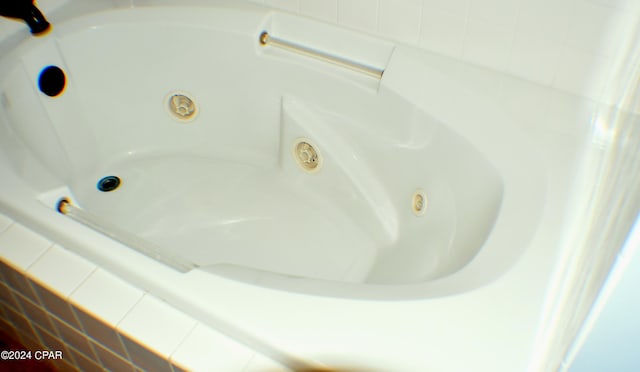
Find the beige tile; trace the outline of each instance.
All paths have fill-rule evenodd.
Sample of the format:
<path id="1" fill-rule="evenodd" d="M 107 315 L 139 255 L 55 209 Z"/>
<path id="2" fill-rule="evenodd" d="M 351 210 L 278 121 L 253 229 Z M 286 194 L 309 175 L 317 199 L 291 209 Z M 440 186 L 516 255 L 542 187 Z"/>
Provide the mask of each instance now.
<path id="1" fill-rule="evenodd" d="M 118 355 L 99 345 L 94 344 L 94 349 L 100 361 L 102 366 L 108 371 L 121 372 L 131 372 L 136 371 L 134 367 L 129 361 L 122 358 Z"/>
<path id="2" fill-rule="evenodd" d="M 72 347 L 94 360 L 98 359 L 97 358 L 89 341 L 86 335 L 78 331 L 69 325 L 63 322 L 56 318 L 53 318 L 53 322 L 56 329 L 57 330 L 56 335 L 60 338 L 67 344 Z"/>
<path id="3" fill-rule="evenodd" d="M 48 350 L 53 351 L 62 351 L 63 355 L 63 360 L 72 365 L 75 363 L 69 350 L 69 348 L 65 341 L 61 339 L 54 334 L 56 330 L 46 330 L 39 326 L 35 326 L 36 331 L 38 334 L 43 344 Z"/>
<path id="4" fill-rule="evenodd" d="M 34 351 L 36 350 L 40 350 L 43 348 L 42 344 L 39 339 L 37 333 L 34 332 L 34 333 L 30 335 L 23 333 L 22 332 L 19 336 L 19 340 L 22 346 L 24 346 L 26 350 Z"/>
<path id="5" fill-rule="evenodd" d="M 141 345 L 142 342 L 123 335 L 123 341 L 133 362 L 134 362 L 136 366 L 145 371 L 168 372 L 173 372 L 167 357 L 158 354 Z"/>
<path id="6" fill-rule="evenodd" d="M 36 281 L 31 281 L 31 284 L 41 301 L 43 305 L 49 312 L 77 329 L 81 329 L 81 327 L 73 312 L 67 300 L 61 296 L 62 294 L 55 292 Z"/>
<path id="7" fill-rule="evenodd" d="M 40 303 L 39 299 L 36 295 L 31 286 L 30 286 L 24 271 L 21 269 L 13 267 L 4 263 L 0 263 L 0 266 L 3 270 L 6 283 L 9 287 L 25 296 L 31 300 L 35 303 Z"/>
<path id="8" fill-rule="evenodd" d="M 13 324 L 8 317 L 8 310 L 1 319 L 0 317 L 0 329 L 6 334 L 13 339 L 17 339 L 18 338 L 18 334 Z"/>
<path id="9" fill-rule="evenodd" d="M 52 324 L 49 316 L 47 312 L 41 307 L 30 300 L 26 298 L 21 295 L 16 295 L 15 297 L 20 306 L 22 310 L 24 315 L 33 323 L 38 325 L 46 329 L 52 329 Z"/>
<path id="10" fill-rule="evenodd" d="M 14 309 L 18 309 L 18 305 L 13 295 L 11 290 L 9 288 L 5 283 L 0 283 L 0 301 L 7 305 L 6 306 L 10 307 Z"/>
<path id="11" fill-rule="evenodd" d="M 110 325 L 95 317 L 94 315 L 72 305 L 74 311 L 84 330 L 91 338 L 122 357 L 128 360 L 128 356 L 117 331 L 115 329 L 115 325 Z"/>
<path id="12" fill-rule="evenodd" d="M 70 348 L 70 352 L 75 362 L 75 366 L 81 371 L 97 371 L 101 370 L 101 368 L 95 357 L 90 357 L 73 348 Z"/>

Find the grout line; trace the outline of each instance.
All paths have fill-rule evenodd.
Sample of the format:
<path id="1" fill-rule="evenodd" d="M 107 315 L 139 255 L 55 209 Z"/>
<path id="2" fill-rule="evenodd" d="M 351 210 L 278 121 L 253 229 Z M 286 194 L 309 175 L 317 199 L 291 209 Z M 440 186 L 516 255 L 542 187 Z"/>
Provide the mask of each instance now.
<path id="1" fill-rule="evenodd" d="M 186 341 L 195 331 L 195 330 L 201 323 L 197 320 L 194 325 L 178 343 L 175 348 L 175 349 L 170 352 L 167 358 L 167 360 L 171 366 L 172 370 L 173 368 L 173 364 L 175 364 L 184 370 L 185 369 L 183 365 L 179 363 L 173 361 L 173 357 L 174 355 Z"/>
<path id="2" fill-rule="evenodd" d="M 376 0 L 376 5 L 375 3 L 376 11 L 376 17 L 375 32 L 376 34 L 380 34 L 380 19 L 381 1 L 383 0 Z"/>
<path id="3" fill-rule="evenodd" d="M 424 12 L 425 6 L 424 1 L 420 1 L 419 4 L 419 21 L 417 34 L 416 41 L 414 46 L 418 48 L 420 48 L 421 42 L 421 38 L 422 30 L 424 22 L 425 15 Z"/>

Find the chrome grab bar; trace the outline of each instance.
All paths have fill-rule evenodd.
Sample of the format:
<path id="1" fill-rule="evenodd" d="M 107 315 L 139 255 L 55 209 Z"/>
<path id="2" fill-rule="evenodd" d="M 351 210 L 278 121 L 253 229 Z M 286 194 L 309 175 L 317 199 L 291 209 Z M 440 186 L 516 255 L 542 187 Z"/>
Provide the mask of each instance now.
<path id="1" fill-rule="evenodd" d="M 187 261 L 168 252 L 152 243 L 103 220 L 75 206 L 66 198 L 61 198 L 57 205 L 58 212 L 102 234 L 127 246 L 138 252 L 162 263 L 180 272 L 185 273 L 199 266 Z"/>
<path id="2" fill-rule="evenodd" d="M 381 79 L 384 72 L 384 69 L 373 67 L 338 56 L 304 46 L 296 43 L 271 36 L 267 31 L 263 31 L 260 35 L 259 40 L 260 45 L 265 46 L 271 46 L 309 57 L 316 59 L 342 67 L 377 79 Z"/>

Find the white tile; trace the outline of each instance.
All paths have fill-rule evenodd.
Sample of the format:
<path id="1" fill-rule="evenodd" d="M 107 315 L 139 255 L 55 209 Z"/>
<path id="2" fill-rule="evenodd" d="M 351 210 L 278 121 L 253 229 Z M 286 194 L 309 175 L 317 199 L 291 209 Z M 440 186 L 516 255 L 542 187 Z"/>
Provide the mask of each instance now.
<path id="1" fill-rule="evenodd" d="M 637 20 L 611 8 L 584 3 L 577 3 L 572 13 L 569 17 L 569 25 L 565 41 L 566 45 L 574 49 L 578 49 L 586 52 L 595 53 L 606 56 L 614 55 L 619 49 L 627 29 L 627 25 L 637 21 Z"/>
<path id="2" fill-rule="evenodd" d="M 521 6 L 518 18 L 517 33 L 527 38 L 531 38 L 551 43 L 560 43 L 565 39 L 569 23 L 569 18 L 572 8 L 567 2 L 560 1 L 552 4 L 541 2 L 538 0 L 524 0 Z"/>
<path id="3" fill-rule="evenodd" d="M 589 98 L 597 100 L 601 98 L 613 62 L 611 59 L 603 57 L 587 52 L 565 48 L 561 54 L 554 80 L 553 87 Z"/>
<path id="4" fill-rule="evenodd" d="M 278 9 L 286 10 L 292 12 L 298 12 L 299 8 L 299 1 L 297 0 L 264 0 L 264 4 Z"/>
<path id="5" fill-rule="evenodd" d="M 149 295 L 145 295 L 125 317 L 118 326 L 118 330 L 122 333 L 140 342 L 157 353 L 168 358 L 196 324 L 195 320 L 164 302 L 157 299 Z"/>
<path id="6" fill-rule="evenodd" d="M 421 47 L 445 55 L 455 57 L 461 57 L 462 52 L 467 19 L 465 14 L 454 13 L 437 9 L 428 10 L 424 9 L 422 13 L 422 20 L 419 44 Z"/>
<path id="7" fill-rule="evenodd" d="M 31 266 L 28 271 L 29 276 L 35 281 L 47 286 L 51 290 L 57 292 L 60 297 L 66 298 L 88 277 L 90 273 L 97 268 L 94 264 L 79 256 L 55 244 Z"/>
<path id="8" fill-rule="evenodd" d="M 130 8 L 134 7 L 133 0 L 113 0 L 114 4 L 115 7 L 119 7 Z"/>
<path id="9" fill-rule="evenodd" d="M 502 71 L 508 66 L 513 39 L 513 33 L 509 30 L 501 27 L 489 22 L 481 21 L 473 21 L 469 20 L 465 38 L 463 54 L 464 58 L 472 63 Z"/>
<path id="10" fill-rule="evenodd" d="M 314 18 L 330 22 L 337 22 L 338 8 L 338 0 L 300 0 L 300 13 Z"/>
<path id="11" fill-rule="evenodd" d="M 4 232 L 13 222 L 11 219 L 2 214 L 0 214 L 0 234 Z"/>
<path id="12" fill-rule="evenodd" d="M 253 350 L 245 346 L 202 324 L 198 324 L 195 328 L 180 345 L 171 357 L 171 361 L 176 364 L 187 370 L 203 370 L 228 371 L 241 371 L 247 364 L 254 353 Z"/>
<path id="13" fill-rule="evenodd" d="M 144 295 L 144 292 L 110 273 L 101 269 L 97 269 L 71 294 L 70 299 L 74 304 L 91 313 L 105 322 L 112 325 L 117 325 Z"/>
<path id="14" fill-rule="evenodd" d="M 553 81 L 559 61 L 562 47 L 559 43 L 549 42 L 541 39 L 528 37 L 523 34 L 518 34 L 513 46 L 508 71 L 515 75 L 519 76 L 531 81 L 547 86 L 551 85 Z"/>
<path id="15" fill-rule="evenodd" d="M 383 37 L 392 39 L 412 45 L 417 44 L 420 33 L 420 28 L 422 8 L 422 4 L 421 0 L 380 0 L 379 20 L 378 31 Z"/>
<path id="16" fill-rule="evenodd" d="M 424 0 L 423 5 L 425 7 L 425 11 L 429 11 L 436 10 L 443 11 L 465 17 L 467 16 L 469 5 L 470 0 Z"/>
<path id="17" fill-rule="evenodd" d="M 483 21 L 508 28 L 515 27 L 516 24 L 519 7 L 521 0 L 470 0 L 469 9 L 469 20 Z"/>
<path id="18" fill-rule="evenodd" d="M 0 235 L 0 256 L 11 263 L 15 267 L 25 270 L 39 258 L 52 244 L 51 242 L 21 225 L 14 223 Z"/>
<path id="19" fill-rule="evenodd" d="M 338 0 L 338 23 L 347 27 L 369 32 L 376 32 L 378 27 L 378 1 L 362 0 Z"/>
<path id="20" fill-rule="evenodd" d="M 272 360 L 260 354 L 256 353 L 249 363 L 241 372 L 266 372 L 264 371 L 273 372 L 290 372 L 291 370 Z"/>

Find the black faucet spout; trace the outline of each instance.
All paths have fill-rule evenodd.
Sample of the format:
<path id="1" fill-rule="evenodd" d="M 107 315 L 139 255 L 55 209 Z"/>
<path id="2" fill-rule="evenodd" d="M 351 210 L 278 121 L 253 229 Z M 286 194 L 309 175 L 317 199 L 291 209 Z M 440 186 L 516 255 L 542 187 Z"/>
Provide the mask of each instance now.
<path id="1" fill-rule="evenodd" d="M 3 0 L 0 4 L 0 16 L 12 18 L 21 19 L 29 26 L 31 33 L 35 35 L 45 33 L 50 27 L 49 23 L 41 12 L 32 1 L 34 0 Z"/>

